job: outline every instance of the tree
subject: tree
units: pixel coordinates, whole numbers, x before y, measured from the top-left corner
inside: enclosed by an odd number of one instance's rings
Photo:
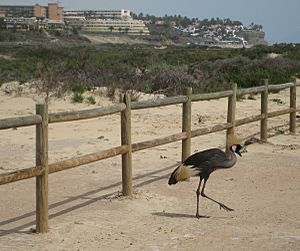
[[[143,13],[139,13],[138,18],[139,19],[143,19],[144,15]]]
[[[71,30],[74,35],[78,35],[78,29],[76,27],[72,26],[71,29]]]
[[[0,29],[5,29],[6,23],[5,25],[4,18],[0,18]]]
[[[42,61],[37,64],[37,69],[39,81],[36,82],[36,86],[39,91],[46,94],[46,103],[48,100],[48,96],[49,98],[50,93],[54,93],[59,96],[63,94],[66,90],[66,86],[63,83],[63,79],[66,75],[65,68],[65,62],[52,58],[51,60],[47,61]]]
[[[134,19],[137,19],[138,18],[137,14],[136,14],[132,12],[130,12],[130,16]]]

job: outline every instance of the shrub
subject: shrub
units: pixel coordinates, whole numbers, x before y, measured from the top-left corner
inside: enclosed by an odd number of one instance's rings
[[[146,78],[149,81],[148,84],[151,88],[153,92],[158,93],[163,93],[169,96],[173,95],[182,94],[185,88],[189,86],[194,86],[194,78],[187,73],[187,66],[175,66],[159,65],[155,66],[147,73]]]
[[[96,101],[94,96],[90,96],[88,97],[87,98],[87,99],[89,103],[94,105],[95,103],[96,105]]]
[[[153,90],[152,89],[151,83],[147,82],[144,84],[143,92],[148,94],[152,93]]]
[[[74,92],[72,98],[73,102],[80,103],[82,103],[84,99],[83,95],[82,94],[82,93],[75,92],[75,94]]]
[[[82,95],[88,89],[97,86],[108,86],[110,97],[114,96],[116,87],[122,91],[134,90],[143,91],[147,93],[163,93],[167,95],[180,95],[187,86],[193,87],[194,93],[217,91],[231,88],[229,82],[236,82],[240,88],[262,85],[261,80],[265,78],[269,79],[270,84],[289,82],[290,77],[300,73],[300,45],[282,44],[272,46],[255,46],[249,49],[226,49],[207,47],[169,47],[162,50],[153,49],[153,46],[141,45],[108,45],[80,46],[76,45],[76,49],[72,46],[25,46],[10,48],[0,48],[0,54],[10,57],[0,58],[0,81],[5,82],[15,80],[23,82],[33,79],[40,79],[41,90],[47,93],[61,91],[71,90]],[[272,52],[282,55],[276,58],[267,58],[266,55]]]
[[[126,92],[130,95],[131,102],[132,101],[138,101],[140,96],[140,93],[134,90],[130,90]]]
[[[72,92],[80,94],[83,94],[87,89],[88,88],[84,85],[75,83],[76,84],[72,84],[71,87]]]
[[[285,105],[283,104],[287,103],[279,98],[274,98],[271,100],[279,105]]]
[[[116,91],[117,89],[115,85],[110,85],[109,87],[108,85],[107,92],[107,96],[111,101],[115,101],[116,95]]]

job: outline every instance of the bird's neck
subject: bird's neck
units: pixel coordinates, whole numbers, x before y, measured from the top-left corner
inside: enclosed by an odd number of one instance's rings
[[[231,167],[236,163],[237,159],[236,155],[233,149],[232,150],[232,146],[226,146],[226,152],[228,153],[227,156],[228,160],[225,166],[223,167],[225,168],[229,168]]]

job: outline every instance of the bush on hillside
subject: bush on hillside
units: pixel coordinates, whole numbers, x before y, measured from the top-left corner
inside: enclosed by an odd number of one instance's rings
[[[150,46],[108,45],[97,46],[55,47],[32,46],[16,48],[0,48],[0,55],[6,55],[10,57],[0,57],[0,82],[15,80],[23,82],[33,79],[39,79],[39,90],[46,93],[53,92],[60,94],[75,87],[74,82],[87,89],[99,86],[105,86],[112,90],[119,89],[124,91],[133,90],[161,93],[168,95],[181,95],[187,86],[193,87],[194,92],[206,92],[222,90],[230,88],[230,82],[236,82],[238,86],[243,88],[260,85],[262,79],[268,78],[272,84],[288,82],[293,75],[300,74],[300,45],[257,46],[249,49],[227,49],[200,47],[171,47],[161,50],[154,49]],[[267,54],[273,52],[281,55],[275,58],[268,58]]]

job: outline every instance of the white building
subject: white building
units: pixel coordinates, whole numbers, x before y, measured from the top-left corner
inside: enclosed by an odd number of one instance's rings
[[[106,32],[134,34],[143,35],[148,35],[149,31],[145,24],[142,20],[134,20],[130,14],[130,10],[120,10],[94,10],[80,11],[82,10],[74,11],[64,11],[64,19],[67,25],[79,28],[84,32]]]
[[[66,21],[75,17],[75,18],[84,17],[88,19],[132,19],[132,17],[130,15],[130,10],[126,10],[123,9],[119,10],[84,10],[86,11],[79,10],[75,10],[65,11],[64,14],[64,18]]]
[[[106,19],[87,19],[89,20],[85,20],[83,25],[81,28],[82,31],[89,32],[106,32],[119,33],[123,33],[141,35],[149,35],[149,31],[147,27],[145,25],[143,21],[139,20],[126,20]]]

